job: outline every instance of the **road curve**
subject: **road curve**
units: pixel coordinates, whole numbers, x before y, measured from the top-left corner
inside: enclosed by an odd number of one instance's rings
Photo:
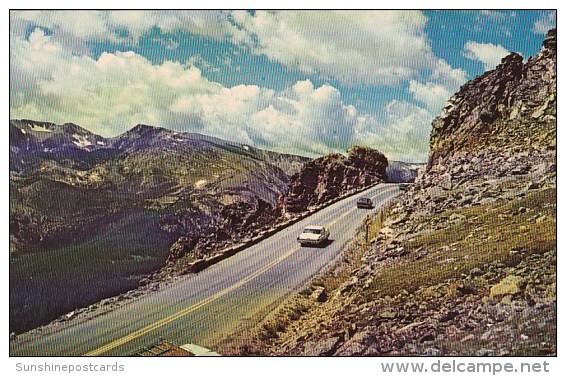
[[[375,204],[374,211],[385,205],[400,193],[397,184],[381,184],[331,205],[291,226],[219,263],[197,274],[190,274],[159,290],[124,303],[117,308],[105,314],[85,320],[78,319],[63,323],[54,323],[56,330],[34,330],[20,335],[10,342],[10,356],[75,356],[79,355],[106,356],[129,355],[162,337],[178,343],[195,343],[205,346],[211,346],[267,311],[291,292],[301,287],[315,274],[335,260],[346,244],[355,234],[369,211],[356,208],[355,203],[359,196],[372,197]],[[329,227],[331,243],[324,248],[299,247],[295,239],[306,224],[321,224]]]

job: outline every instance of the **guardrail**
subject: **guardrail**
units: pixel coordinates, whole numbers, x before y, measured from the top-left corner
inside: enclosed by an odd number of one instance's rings
[[[251,238],[241,243],[228,247],[209,257],[194,261],[188,264],[188,269],[190,273],[197,273],[229,257],[230,257],[247,248],[258,243],[263,240],[315,213],[337,202],[369,189],[385,182],[379,182],[360,189],[352,190],[325,203],[308,208],[305,212],[296,215],[292,218],[284,222],[278,223],[274,228],[263,231],[261,234]]]

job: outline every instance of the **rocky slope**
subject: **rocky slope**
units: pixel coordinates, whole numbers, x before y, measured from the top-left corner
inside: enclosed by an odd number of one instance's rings
[[[331,154],[305,163],[300,171],[291,177],[288,193],[280,199],[280,203],[283,213],[295,213],[304,211],[310,206],[317,205],[338,197],[354,188],[366,187],[381,182],[387,181],[386,169],[388,164],[387,158],[381,153],[374,149],[363,147],[353,147],[348,152],[348,157],[341,154]]]
[[[296,355],[556,355],[556,30],[551,30],[544,41],[541,51],[524,65],[517,53],[506,57],[499,66],[465,85],[450,100],[440,116],[433,121],[430,155],[426,173],[420,175],[398,202],[374,219],[370,244],[366,246],[361,239],[345,255],[345,261],[302,293],[270,322],[264,322],[246,345],[230,349],[229,353]]]
[[[485,149],[492,150],[502,147],[506,150],[513,148],[517,151],[544,148],[555,146],[556,102],[556,29],[549,32],[539,53],[524,64],[522,56],[514,52],[503,59],[500,65],[494,70],[488,72],[464,85],[448,102],[441,114],[432,123],[433,128],[430,140],[429,172],[434,165],[440,165],[453,158],[456,153]]]

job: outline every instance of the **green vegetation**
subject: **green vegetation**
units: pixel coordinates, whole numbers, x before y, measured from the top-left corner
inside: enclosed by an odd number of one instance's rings
[[[169,235],[158,232],[152,212],[143,212],[127,216],[120,220],[107,226],[104,230],[84,241],[48,251],[23,254],[11,257],[10,274],[10,331],[21,332],[41,325],[79,307],[85,307],[107,297],[115,296],[125,291],[136,288],[142,276],[163,266],[168,254],[168,248],[174,239]]]
[[[518,198],[508,201],[467,208],[441,214],[441,218],[448,219],[454,214],[463,216],[461,222],[425,235],[419,236],[403,244],[412,255],[405,260],[383,269],[375,278],[372,287],[372,297],[394,295],[403,290],[413,292],[424,286],[433,286],[459,276],[463,273],[469,273],[473,268],[480,267],[496,261],[509,265],[516,265],[520,260],[533,253],[542,254],[556,247],[556,192],[553,188],[531,193],[522,198]],[[427,250],[428,256],[417,259],[418,250]]]
[[[323,322],[331,326],[331,318],[335,317],[342,307],[353,299],[359,304],[404,294],[416,294],[415,299],[438,299],[438,294],[449,296],[456,293],[463,273],[468,274],[475,268],[486,270],[491,263],[501,263],[508,266],[515,266],[533,254],[543,254],[556,249],[556,189],[545,189],[520,195],[510,200],[500,200],[487,204],[444,212],[436,216],[433,220],[448,222],[446,227],[432,231],[423,231],[418,234],[398,238],[399,244],[407,250],[408,254],[378,269],[371,285],[357,292],[362,294],[336,299],[338,291],[348,284],[353,273],[366,264],[364,256],[368,256],[364,227],[343,255],[341,260],[325,273],[315,278],[310,287],[292,297],[271,313],[257,327],[237,334],[217,346],[224,355],[253,355],[286,354],[295,342],[310,338],[309,330],[321,330],[317,323]],[[385,208],[372,217],[368,227],[370,244],[376,240],[386,221],[395,219],[390,213],[390,208]],[[481,276],[470,281],[470,286],[476,292],[489,298],[491,283]],[[327,302],[319,303],[309,294],[323,286],[329,298]],[[418,219],[411,219],[412,225],[419,226]],[[421,217],[421,223],[433,219]],[[532,332],[533,339],[541,334]],[[424,258],[421,251],[426,251]],[[527,351],[519,353],[531,354]]]

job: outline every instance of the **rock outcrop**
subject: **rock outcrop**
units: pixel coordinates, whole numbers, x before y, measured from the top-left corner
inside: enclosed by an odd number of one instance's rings
[[[433,120],[430,142],[430,155],[428,171],[436,164],[443,164],[457,153],[463,153],[488,148],[500,151],[514,150],[514,152],[541,148],[555,147],[556,121],[556,29],[549,31],[539,53],[523,65],[523,57],[516,53],[509,54],[494,70],[487,72],[462,86],[459,92],[450,99],[441,114]]]
[[[280,199],[280,205],[283,213],[296,213],[305,211],[308,207],[321,204],[338,197],[355,188],[367,187],[376,183],[387,181],[386,169],[388,164],[387,158],[379,151],[364,147],[353,147],[348,152],[348,157],[341,154],[331,154],[305,163],[300,171],[291,177],[288,193]]]
[[[220,207],[218,213],[215,213],[214,218],[195,218],[193,213],[183,213],[187,216],[182,220],[190,224],[185,227],[186,235],[180,237],[170,248],[167,262],[170,267],[165,269],[165,275],[174,274],[184,267],[173,267],[173,263],[182,258],[186,258],[182,264],[186,264],[186,262],[206,257],[221,249],[244,241],[272,227],[279,218],[277,209],[263,199],[253,198],[239,201]],[[193,230],[196,225],[201,225],[198,230]]]
[[[502,59],[502,63],[494,70],[487,72],[466,84],[448,102],[441,115],[433,120],[430,142],[430,156],[426,172],[417,178],[415,184],[404,198],[406,206],[411,206],[414,211],[438,213],[447,209],[484,203],[495,199],[499,194],[488,192],[490,185],[484,182],[525,177],[540,188],[555,185],[556,167],[556,29],[549,31],[544,41],[541,51],[524,65],[520,55],[513,53]]]

